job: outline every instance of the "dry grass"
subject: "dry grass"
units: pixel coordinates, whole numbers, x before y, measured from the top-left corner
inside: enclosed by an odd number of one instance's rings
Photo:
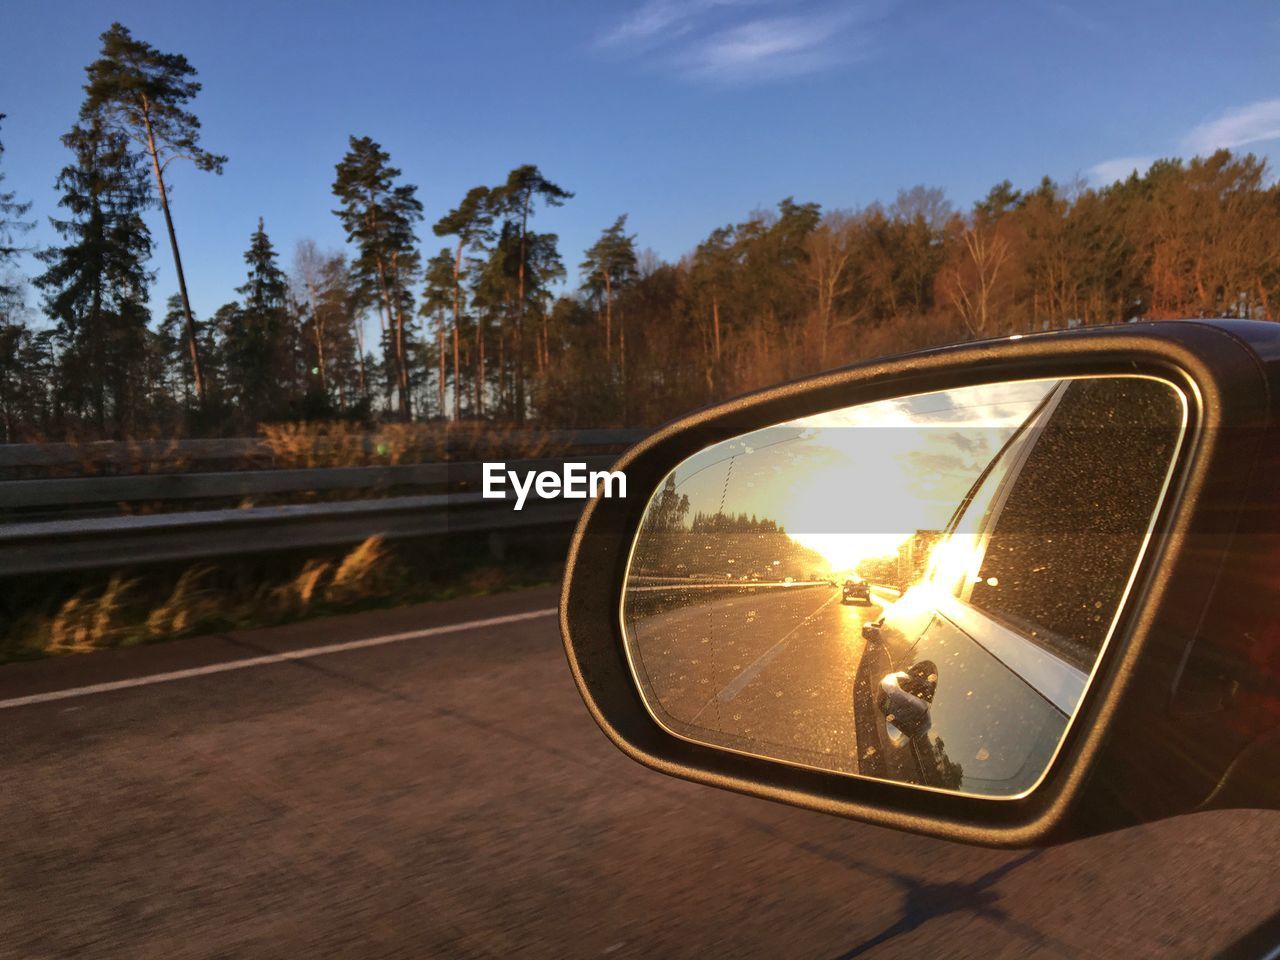
[[[208,587],[206,583],[213,571],[209,565],[198,564],[183,571],[169,597],[149,613],[145,622],[146,632],[149,637],[180,636],[189,632],[215,614],[218,608],[218,596],[216,591]]]
[[[104,648],[150,643],[211,631],[267,626],[346,611],[488,593],[553,581],[561,574],[561,549],[531,542],[515,549],[498,565],[482,542],[472,540],[451,542],[428,537],[391,544],[373,536],[352,547],[304,557],[243,557],[199,563],[173,570],[118,572],[87,585],[82,577],[0,579],[0,662],[93,651]]]
[[[283,468],[313,468],[335,466],[362,465],[369,462],[365,447],[366,430],[359,425],[341,421],[261,424],[259,430],[276,466]]]
[[[477,568],[469,573],[464,581],[466,589],[470,592],[481,594],[494,592],[502,588],[507,578],[506,574],[501,568],[488,565]]]
[[[280,612],[286,614],[296,614],[304,612],[310,608],[313,600],[320,595],[320,584],[331,565],[326,561],[310,560],[305,563],[297,575],[269,591],[269,597],[274,607]]]
[[[325,590],[326,599],[339,603],[376,593],[389,555],[381,535],[368,538],[352,550],[337,567]]]
[[[465,422],[451,426],[451,446],[469,455],[454,459],[485,459],[497,456],[524,458],[552,457],[567,452],[569,444],[554,437],[551,431],[534,428],[522,428],[514,426],[479,422]]]
[[[64,476],[78,477],[175,473],[213,469],[302,469],[348,466],[388,465],[504,458],[535,458],[562,455],[570,446],[548,430],[480,421],[387,423],[371,426],[347,421],[312,421],[259,424],[260,444],[258,451],[216,462],[197,461],[181,439],[170,437],[137,437],[118,442],[69,437],[65,442],[70,451],[69,463],[21,468],[21,478]],[[161,507],[143,504],[127,508],[124,512],[149,513]]]
[[[118,574],[112,576],[105,588],[96,597],[87,589],[79,592],[65,603],[50,620],[43,646],[46,653],[78,653],[116,644],[122,639],[127,628],[127,619],[124,600],[137,581],[127,580]]]
[[[555,438],[551,432],[483,422],[441,423],[387,423],[370,430],[343,422],[305,422],[278,424],[261,424],[259,430],[276,466],[283,468],[303,468],[417,463],[479,459],[494,457],[529,458],[554,456],[567,450],[568,444]]]
[[[181,440],[174,438],[133,438],[123,441],[87,440],[71,436],[64,441],[69,453],[69,462],[24,470],[24,474],[35,472],[41,476],[60,477],[81,477],[185,472],[191,468],[194,462],[191,457],[181,452]]]
[[[181,637],[215,625],[267,624],[295,619],[313,612],[315,608],[340,609],[378,599],[393,586],[388,578],[390,551],[381,537],[370,537],[334,560],[315,558],[305,560],[295,572],[285,572],[273,583],[244,578],[251,586],[215,585],[216,568],[204,563],[186,568],[159,600],[143,597],[142,580],[115,573],[102,588],[84,587],[47,613],[27,612],[7,626],[0,638],[0,654],[26,656],[31,654],[60,655]]]

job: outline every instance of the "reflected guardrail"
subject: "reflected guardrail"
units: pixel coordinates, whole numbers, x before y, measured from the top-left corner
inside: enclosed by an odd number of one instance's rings
[[[769,589],[778,588],[801,588],[824,586],[834,589],[831,583],[825,580],[801,581],[742,581],[726,579],[722,581],[673,581],[662,583],[644,583],[643,581],[655,578],[636,577],[628,581],[627,592],[673,592],[706,590],[737,591],[761,588]]]

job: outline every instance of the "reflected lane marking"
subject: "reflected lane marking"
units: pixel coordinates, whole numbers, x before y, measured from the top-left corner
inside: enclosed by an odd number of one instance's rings
[[[344,642],[213,664],[192,668],[0,700],[0,710],[75,698],[143,686],[164,683],[207,675],[289,662],[446,634],[475,630],[556,615],[559,609],[555,607],[526,612]]]
[[[789,631],[742,672],[701,709],[690,722],[694,723],[712,702],[727,703],[733,700],[782,650],[791,636],[802,627],[811,622],[820,611],[835,600],[838,594],[834,593],[829,597]]]

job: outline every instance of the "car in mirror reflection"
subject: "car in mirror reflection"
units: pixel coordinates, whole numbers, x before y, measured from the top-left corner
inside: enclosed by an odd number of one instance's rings
[[[870,584],[863,578],[856,576],[845,579],[842,590],[842,603],[848,603],[856,601],[866,604],[871,604]]]

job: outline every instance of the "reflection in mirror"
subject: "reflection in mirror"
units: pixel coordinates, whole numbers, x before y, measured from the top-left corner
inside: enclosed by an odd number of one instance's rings
[[[1185,397],[1165,381],[1141,377],[1097,377],[989,384],[850,407],[753,432],[709,447],[676,466],[652,497],[632,549],[622,607],[623,632],[634,675],[654,718],[678,737],[780,761],[969,794],[1011,798],[1030,791],[1048,769],[1119,615],[1168,482],[1185,425]]]

